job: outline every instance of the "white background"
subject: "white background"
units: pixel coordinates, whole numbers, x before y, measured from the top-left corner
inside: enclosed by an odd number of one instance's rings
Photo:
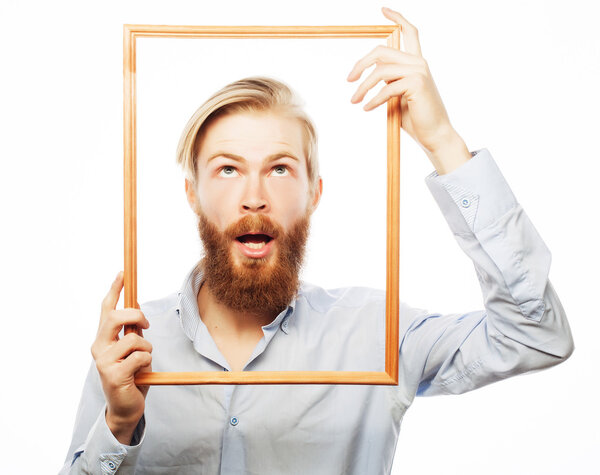
[[[56,473],[64,462],[98,323],[100,303],[116,273],[123,268],[122,65],[122,27],[123,23],[241,25],[326,25],[389,24],[376,2],[328,1],[303,2],[231,1],[204,5],[199,2],[22,2],[2,0],[0,11],[0,219],[0,287],[2,307],[0,420],[3,473]],[[593,451],[600,446],[597,394],[599,317],[594,306],[599,286],[597,183],[600,43],[592,2],[509,1],[495,2],[458,1],[389,2],[419,29],[421,45],[452,122],[471,150],[487,147],[553,255],[550,278],[569,317],[576,348],[570,360],[550,370],[517,377],[459,396],[417,399],[404,418],[393,473],[454,474],[538,474],[599,473]],[[411,305],[445,313],[482,309],[480,290],[472,264],[460,249],[422,179],[434,169],[421,149],[403,132],[401,211],[401,299]],[[160,286],[149,278],[142,290],[155,299],[177,290],[195,256],[174,262],[152,260],[152,245],[166,249],[179,239],[192,251],[197,234],[183,195],[183,178],[179,175],[177,205],[184,220],[165,234],[140,233],[140,274],[170,276]],[[328,208],[336,209],[334,192],[315,214],[313,238],[320,232],[319,245],[337,246],[348,238],[318,230]],[[348,262],[337,275],[312,273],[309,280],[327,286],[345,284]],[[345,83],[345,75],[365,52],[359,47],[338,82],[348,101],[358,84]],[[379,110],[361,113],[361,105],[354,105],[355,120],[383,123]],[[349,216],[377,215],[376,204],[352,204]],[[323,77],[324,90],[333,77],[309,61],[303,65],[314,78]],[[371,181],[361,185],[366,200],[381,193]],[[325,166],[326,156],[321,149],[325,186],[339,168]],[[297,86],[298,91],[308,103],[319,92]],[[321,133],[333,119],[314,114]],[[165,169],[177,176],[173,155],[165,158]],[[360,140],[377,142],[380,137],[367,135]],[[144,213],[153,216],[149,196]],[[167,217],[170,205],[158,209]],[[357,267],[371,273],[362,260]]]
[[[175,163],[175,150],[184,126],[197,107],[214,91],[235,80],[254,75],[266,75],[285,81],[297,91],[306,111],[314,120],[319,139],[320,173],[323,178],[323,196],[313,219],[302,278],[326,287],[364,285],[385,288],[386,252],[386,223],[387,111],[383,106],[369,114],[349,100],[358,86],[345,80],[359,52],[364,55],[382,42],[378,38],[297,39],[217,39],[143,38],[138,41],[136,55],[138,154],[137,164],[138,222],[138,303],[164,296],[166,289],[180,288],[185,274],[197,259],[201,245],[197,230],[196,218],[186,200],[182,171]],[[357,243],[372,245],[369,252],[356,253]]]

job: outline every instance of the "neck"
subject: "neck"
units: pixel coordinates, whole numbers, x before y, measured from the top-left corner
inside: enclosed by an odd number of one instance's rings
[[[203,282],[198,293],[197,301],[200,317],[211,334],[219,333],[233,335],[242,337],[246,335],[252,335],[259,332],[262,336],[262,326],[267,325],[273,321],[277,315],[266,313],[256,313],[245,311],[238,311],[218,302],[206,284]]]

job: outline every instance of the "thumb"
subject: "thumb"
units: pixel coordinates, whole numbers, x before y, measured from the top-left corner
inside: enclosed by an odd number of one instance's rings
[[[102,302],[102,310],[111,310],[115,309],[120,296],[120,293],[123,287],[123,271],[120,271],[114,281],[113,281],[109,290]]]

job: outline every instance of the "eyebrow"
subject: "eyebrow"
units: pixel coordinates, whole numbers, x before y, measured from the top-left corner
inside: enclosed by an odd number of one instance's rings
[[[208,164],[212,159],[219,157],[223,157],[231,159],[239,162],[243,162],[247,161],[244,157],[234,154],[220,151],[211,155],[208,159],[206,163]],[[288,157],[297,161],[300,162],[299,158],[289,152],[277,152],[279,153],[272,154],[268,156],[264,159],[264,162],[270,162],[284,157]]]

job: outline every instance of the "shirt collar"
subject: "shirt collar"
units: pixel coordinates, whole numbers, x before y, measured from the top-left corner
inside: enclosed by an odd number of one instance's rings
[[[197,302],[197,296],[203,279],[202,260],[200,260],[189,270],[185,277],[181,288],[178,293],[178,297],[176,309],[180,322],[181,327],[190,340],[194,341],[201,322]],[[289,334],[289,318],[293,315],[298,297],[292,299],[286,308],[270,323],[262,327],[266,336],[272,336],[279,326],[285,334]],[[304,284],[302,282],[298,294],[302,295]]]

